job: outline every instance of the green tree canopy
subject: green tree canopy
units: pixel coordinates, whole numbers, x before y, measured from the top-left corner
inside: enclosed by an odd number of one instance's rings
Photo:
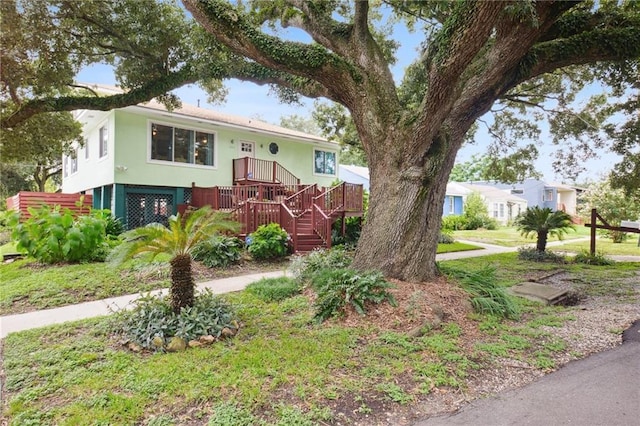
[[[76,153],[71,147],[75,141],[77,147],[82,145],[81,132],[81,124],[74,119],[71,113],[65,112],[53,112],[40,114],[20,123],[13,130],[0,132],[0,156],[4,163],[22,166],[23,170],[28,169],[38,191],[44,192],[47,181],[54,176],[59,176],[62,170],[62,153],[75,157]]]
[[[531,147],[518,145],[522,140],[538,140],[539,130],[531,120],[522,120],[531,112],[549,122],[553,141],[566,148],[564,169],[570,172],[579,166],[584,155],[612,147],[626,154],[618,175],[622,184],[632,175],[637,159],[637,138],[623,139],[635,130],[611,121],[615,114],[637,124],[638,68],[640,53],[640,3],[632,0],[608,0],[576,2],[493,1],[428,2],[395,0],[381,2],[336,0],[255,0],[241,3],[221,0],[182,0],[194,20],[186,19],[180,8],[169,2],[121,0],[110,2],[81,2],[58,0],[53,8],[48,0],[3,1],[3,29],[18,41],[27,40],[28,49],[6,50],[10,44],[3,40],[3,55],[27,68],[48,55],[68,75],[91,58],[108,57],[115,65],[118,79],[129,92],[116,98],[37,92],[38,85],[23,83],[29,98],[14,112],[3,114],[2,127],[6,129],[39,112],[85,108],[106,109],[136,103],[190,82],[232,78],[275,86],[281,99],[294,102],[299,95],[327,99],[344,106],[350,113],[370,169],[371,181],[370,207],[353,265],[363,269],[377,268],[392,277],[418,281],[432,278],[437,272],[434,262],[446,183],[458,151],[476,124],[485,125],[495,137],[495,152],[513,155],[532,153]],[[392,38],[390,28],[394,23],[420,29],[422,48],[398,85],[391,71],[398,42]],[[582,89],[597,82],[610,90],[605,100],[597,96],[576,107],[575,98]],[[52,42],[41,45],[15,33],[33,34],[28,21],[42,15],[41,33]],[[308,43],[285,37],[288,27],[307,34]],[[492,121],[480,118],[492,110],[495,114]],[[613,144],[602,135],[618,137]],[[20,50],[36,54],[21,55]]]

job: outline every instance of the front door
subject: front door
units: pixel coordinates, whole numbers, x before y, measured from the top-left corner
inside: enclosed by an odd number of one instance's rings
[[[255,142],[247,141],[240,141],[239,148],[240,152],[239,153],[239,157],[241,158],[246,157],[255,158]]]

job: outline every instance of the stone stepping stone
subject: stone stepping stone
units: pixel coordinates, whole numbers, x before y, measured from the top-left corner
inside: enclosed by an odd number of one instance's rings
[[[507,289],[509,293],[535,301],[545,303],[548,305],[553,305],[561,303],[567,296],[568,292],[567,290],[563,290],[547,285],[531,282],[523,282],[525,283],[518,284]]]

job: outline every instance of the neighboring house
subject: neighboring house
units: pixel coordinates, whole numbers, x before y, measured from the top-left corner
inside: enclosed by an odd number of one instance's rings
[[[464,210],[464,204],[468,195],[474,192],[478,192],[484,199],[489,215],[501,224],[505,225],[514,220],[516,216],[527,208],[527,200],[499,189],[490,186],[464,183],[458,182],[449,182],[447,188],[444,207],[445,209],[444,215],[453,214],[462,214]],[[451,213],[451,201],[453,201],[453,209],[454,213]],[[457,207],[458,202],[462,204],[462,208]]]
[[[339,179],[345,182],[356,184],[362,184],[365,190],[369,191],[369,170],[367,167],[351,165],[338,165],[338,175]]]
[[[526,199],[529,207],[537,206],[543,208],[548,207],[554,211],[559,210],[563,211],[571,215],[576,215],[577,211],[577,195],[581,188],[579,188],[563,184],[553,183],[545,183],[544,181],[533,179],[526,179],[525,181],[512,184],[507,184],[495,182],[473,182],[477,184],[487,185],[507,191],[522,198]]]
[[[446,189],[446,193],[443,208],[443,216],[456,215],[462,215],[464,211],[463,207],[465,198],[470,192],[468,189],[455,182],[448,182]]]
[[[121,218],[128,229],[152,222],[166,222],[166,218],[191,201],[192,187],[230,187],[237,184],[249,185],[267,183],[290,186],[278,195],[282,198],[297,190],[294,185],[315,184],[319,187],[328,187],[339,176],[337,170],[339,146],[322,138],[248,118],[229,115],[185,104],[180,108],[170,112],[161,104],[155,101],[109,111],[80,110],[74,113],[83,126],[84,147],[76,147],[75,156],[64,157],[62,192],[92,194],[94,208],[109,208],[115,216]],[[226,196],[238,205],[238,196],[243,194],[256,200],[258,190],[239,192]],[[276,190],[271,188],[270,195],[276,195]],[[267,193],[259,192],[264,199]],[[110,91],[100,86],[101,91]]]

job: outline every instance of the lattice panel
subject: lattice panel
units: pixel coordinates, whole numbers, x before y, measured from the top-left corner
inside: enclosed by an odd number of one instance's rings
[[[166,226],[168,225],[168,217],[172,215],[173,211],[173,195],[163,194],[150,194],[128,193],[126,201],[126,208],[127,228],[132,229],[146,225],[150,223],[160,223]]]

